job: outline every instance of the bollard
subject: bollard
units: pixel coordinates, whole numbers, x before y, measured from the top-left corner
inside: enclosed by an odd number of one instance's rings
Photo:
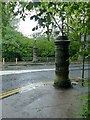
[[[47,65],[49,61],[48,58],[47,56],[47,58]]]
[[[16,59],[16,65],[17,63],[17,57]]]
[[[3,66],[5,63],[5,59],[3,57]]]

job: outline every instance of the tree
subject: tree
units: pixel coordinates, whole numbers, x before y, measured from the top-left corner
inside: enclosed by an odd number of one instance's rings
[[[14,8],[15,6],[13,5],[17,5],[13,2],[0,2],[1,4],[1,15],[2,21],[0,27],[1,25],[2,31],[2,37],[4,37],[6,32],[7,28],[14,28],[14,30],[17,26],[19,21],[14,15],[14,12],[12,11],[16,8]]]
[[[76,32],[77,35],[82,34],[85,30],[84,26],[89,26],[89,17],[88,19],[89,14],[88,9],[89,9],[89,5],[90,3],[88,2],[83,2],[85,3],[81,2],[47,2],[43,1],[45,2],[28,2],[30,3],[24,2],[19,2],[18,9],[15,13],[15,15],[19,14],[24,21],[26,16],[26,15],[33,11],[34,11],[35,14],[32,16],[30,16],[30,19],[35,19],[35,21],[38,21],[38,25],[34,28],[32,29],[34,30],[38,29],[41,25],[44,29],[46,27],[47,31],[46,29],[46,32],[49,36],[52,31],[53,29],[58,28],[61,33],[62,31],[62,34],[64,30],[64,35],[65,33],[69,34],[72,31]],[[63,24],[61,26],[61,22],[62,20]],[[28,11],[27,13],[25,12]],[[63,27],[63,31],[62,30]]]
[[[32,7],[32,9],[34,5],[34,9],[37,10],[37,14],[32,16],[31,15],[31,19],[35,18],[35,20],[38,20],[38,24],[41,26],[45,27],[45,25],[47,29],[46,33],[48,34],[48,39],[49,41],[49,36],[52,31],[52,29],[50,29],[50,24],[52,28],[53,27],[58,27],[59,29],[59,34],[61,31],[62,35],[63,36],[58,37],[57,41],[55,42],[56,46],[56,51],[55,58],[56,58],[55,62],[56,68],[55,72],[56,74],[56,78],[54,84],[54,85],[58,87],[62,87],[66,88],[71,87],[71,84],[69,79],[68,78],[68,64],[69,66],[68,59],[68,44],[67,37],[64,35],[68,34],[65,32],[66,23],[65,25],[66,21],[65,13],[66,15],[64,8],[66,5],[67,4],[57,3],[58,4],[51,2],[49,4],[45,2],[41,3],[40,2],[38,3],[33,3]],[[58,41],[59,38],[60,40],[60,38],[64,40],[65,38],[65,41]],[[61,27],[58,23],[59,21],[59,24],[61,20],[62,22]],[[60,18],[58,22],[57,23],[56,17],[59,18]],[[32,29],[34,30],[39,27],[37,25],[36,28]],[[52,8],[54,5],[54,9]],[[57,8],[58,12],[56,10]],[[31,6],[31,3],[30,4]],[[64,45],[66,46],[63,46]]]
[[[14,36],[13,34],[15,33],[13,29],[16,29],[18,19],[15,18],[17,17],[15,17],[13,12],[14,8],[14,6],[10,6],[16,4],[13,2],[0,2],[1,4],[0,8],[1,7],[0,11],[1,13],[1,22],[0,27],[2,31],[2,57],[6,57],[6,53],[8,56],[7,55],[8,59],[13,59],[11,60],[15,59],[15,55],[19,57],[20,57],[17,51],[18,49],[18,42],[17,44],[15,40],[13,40],[13,36]]]
[[[88,10],[90,2],[81,3],[83,2],[47,2],[43,1],[45,2],[32,2],[26,3],[19,2],[19,8],[16,14],[19,13],[23,19],[24,20],[26,15],[25,12],[27,9],[30,13],[33,9],[35,12],[36,13],[32,16],[30,16],[30,19],[35,19],[35,21],[38,21],[38,25],[34,28],[33,29],[33,30],[38,29],[39,26],[43,26],[42,27],[47,29],[46,34],[47,32],[48,37],[48,41],[50,34],[54,31],[52,30],[56,28],[60,31],[55,32],[58,34],[61,34],[63,39],[64,38],[66,39],[68,38],[62,36],[67,36],[70,38],[71,38],[71,34],[72,34],[74,38],[75,33],[76,35],[76,39],[77,37],[80,42],[81,37],[84,36],[84,41],[86,44],[86,37],[88,34],[89,33],[87,25],[89,25],[89,14]],[[56,65],[56,69],[57,67],[57,66],[61,67],[59,66],[61,65]],[[58,39],[60,38],[61,40],[61,37],[58,37]],[[59,55],[59,53],[57,57],[58,59]],[[63,54],[62,57],[64,54],[63,52]],[[68,62],[67,65],[68,67]],[[64,78],[64,73],[63,76]]]

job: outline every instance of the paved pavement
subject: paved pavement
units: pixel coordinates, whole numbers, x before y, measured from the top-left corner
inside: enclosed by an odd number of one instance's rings
[[[53,82],[49,82],[45,84],[34,85],[30,88],[25,89],[20,92],[9,97],[3,99],[2,102],[2,117],[5,118],[81,118],[81,116],[77,113],[79,113],[81,104],[82,104],[82,99],[81,101],[80,96],[86,94],[87,90],[87,89],[80,86],[80,83],[76,84],[78,85],[73,85],[73,88],[67,89],[57,89],[53,87]]]

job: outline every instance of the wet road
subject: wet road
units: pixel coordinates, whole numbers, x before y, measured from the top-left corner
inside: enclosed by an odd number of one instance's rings
[[[2,83],[2,92],[4,92],[14,89],[18,88],[34,83],[43,82],[54,81],[55,77],[55,66],[53,65],[39,65],[37,66],[9,66],[5,68],[3,68]],[[71,66],[70,64],[69,70],[70,68],[69,77],[71,79],[76,79],[80,77],[81,77],[82,70],[81,69],[82,65],[81,64],[77,65],[78,64],[72,64]],[[88,67],[90,66],[86,65],[85,66],[85,78],[88,78]],[[9,74],[6,74],[6,72],[10,72]],[[13,72],[14,70],[14,73],[11,72]],[[16,72],[18,73],[15,73]]]

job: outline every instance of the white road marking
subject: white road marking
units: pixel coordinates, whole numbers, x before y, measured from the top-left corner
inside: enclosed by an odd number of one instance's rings
[[[52,71],[56,69],[54,68],[52,69],[42,69],[30,70],[10,70],[4,71],[0,71],[0,75],[2,75],[15,74],[26,73],[37,72],[50,71]],[[82,70],[79,68],[69,68],[69,70]],[[85,69],[89,70],[89,68],[85,67]]]
[[[54,68],[52,69],[43,69],[31,70],[12,70],[4,71],[0,71],[0,75],[2,75],[15,74],[25,73],[38,72],[49,71],[56,70]]]

